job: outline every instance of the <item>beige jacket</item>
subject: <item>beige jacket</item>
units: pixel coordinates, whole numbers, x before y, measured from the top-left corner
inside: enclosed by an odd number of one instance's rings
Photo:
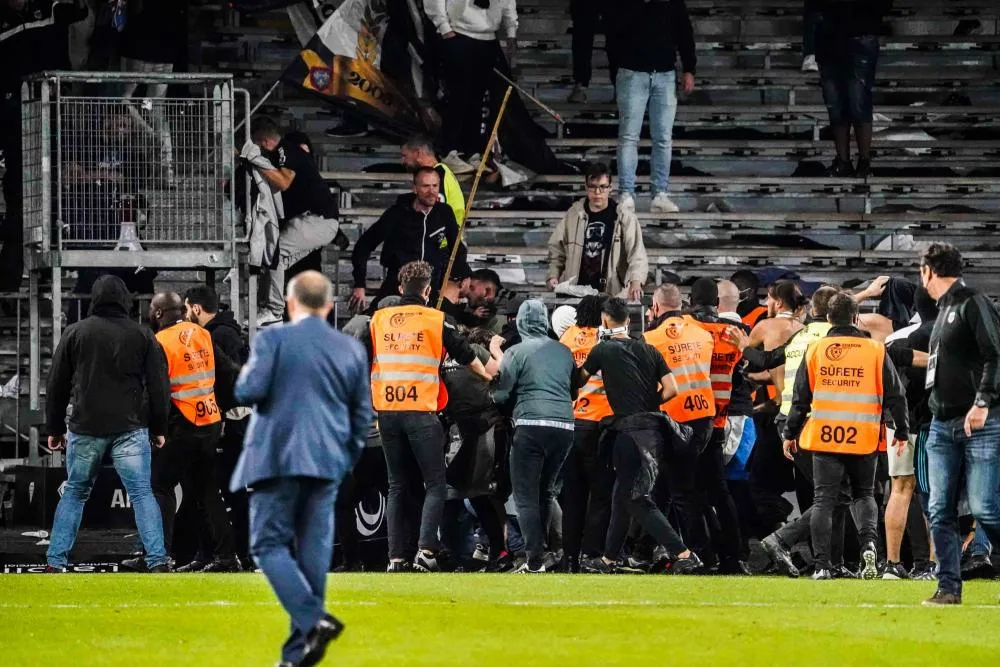
[[[606,278],[606,292],[614,296],[623,295],[630,281],[637,281],[645,285],[648,277],[648,260],[643,241],[641,226],[634,212],[617,207],[618,216],[613,236]],[[548,242],[548,276],[563,282],[578,275],[583,253],[584,237],[587,224],[587,217],[584,198],[573,204],[557,225]]]

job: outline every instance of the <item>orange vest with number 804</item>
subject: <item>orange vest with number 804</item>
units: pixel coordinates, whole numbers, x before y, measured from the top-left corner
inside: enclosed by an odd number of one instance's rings
[[[579,394],[574,406],[574,415],[576,420],[599,422],[606,417],[613,415],[604,387],[603,378],[598,374],[590,377],[585,385],[579,390]],[[582,328],[574,325],[567,330],[560,339],[560,343],[567,347],[572,353],[577,367],[581,367],[592,349],[598,344],[598,330],[594,328]]]
[[[444,353],[443,338],[444,313],[428,307],[416,305],[402,305],[378,310],[372,317],[370,328],[374,353],[371,377],[373,407],[380,412],[405,411],[436,412],[444,409],[447,404],[447,392],[440,378],[440,366]]]
[[[821,339],[810,346],[805,357],[809,381],[813,396],[809,415],[799,440],[799,447],[809,451],[861,455],[866,455],[876,451],[884,437],[883,408],[883,368],[885,353],[884,345],[871,339],[848,336],[836,336]]]
[[[167,360],[172,402],[189,422],[198,427],[221,422],[221,415],[215,397],[215,361],[213,344],[209,332],[200,326],[190,322],[181,322],[157,332],[156,337],[164,352]]]
[[[716,413],[713,391],[710,379],[714,340],[712,335],[692,321],[679,317],[669,317],[658,328],[645,333],[645,340],[662,354],[678,385],[678,394],[661,406],[677,422],[684,423],[707,417],[714,417]]]

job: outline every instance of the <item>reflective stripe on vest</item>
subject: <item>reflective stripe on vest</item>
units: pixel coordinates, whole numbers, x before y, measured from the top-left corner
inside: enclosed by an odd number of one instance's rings
[[[418,305],[402,305],[378,310],[372,317],[370,328],[373,353],[373,361],[370,379],[372,392],[373,407],[379,412],[403,411],[436,412],[444,408],[447,402],[447,394],[438,374],[443,356],[443,337],[444,315],[441,311]]]
[[[607,398],[602,377],[598,374],[590,377],[587,382],[580,390],[574,405],[574,416],[577,420],[598,422],[613,414]],[[575,363],[579,368],[583,364],[590,352],[599,342],[597,328],[582,328],[574,325],[565,331],[560,339],[560,343],[567,347],[573,355]]]
[[[713,428],[725,428],[727,423],[729,406],[731,399],[734,373],[737,365],[742,359],[742,353],[738,347],[726,339],[725,334],[728,329],[736,325],[726,322],[702,322],[688,316],[687,318],[712,335],[714,343],[712,356],[710,380],[715,403],[715,416],[713,422]]]
[[[455,215],[456,221],[459,227],[463,226],[465,215],[465,201],[463,192],[456,177],[450,168],[445,163],[437,163],[434,168],[444,169],[445,174],[440,185],[440,196],[445,203],[452,209]]]
[[[713,336],[692,320],[679,317],[669,317],[658,328],[644,333],[645,340],[662,354],[678,385],[678,394],[660,407],[677,421],[683,423],[702,418],[715,416],[715,404],[710,377],[714,342]]]
[[[825,337],[833,326],[827,322],[813,322],[808,324],[793,335],[789,340],[785,347],[784,384],[781,396],[782,400],[779,410],[781,414],[788,417],[792,401],[792,394],[797,373],[811,344]]]
[[[883,389],[882,372],[885,354],[885,345],[871,339],[847,336],[824,337],[807,348],[805,359],[812,398],[809,415],[798,442],[803,450],[861,455],[870,454],[878,449],[883,435],[882,405]]]
[[[209,332],[196,324],[188,322],[181,322],[157,332],[156,337],[163,350],[167,361],[172,403],[188,421],[197,426],[209,425],[220,422],[222,417],[214,395],[215,377],[214,349]]]

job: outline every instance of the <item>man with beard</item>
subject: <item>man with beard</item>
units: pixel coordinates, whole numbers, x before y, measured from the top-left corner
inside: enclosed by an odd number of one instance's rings
[[[439,174],[441,185],[439,195],[440,201],[451,207],[459,227],[463,224],[465,216],[465,199],[461,188],[455,175],[449,167],[438,159],[432,140],[422,135],[415,135],[401,146],[401,163],[408,172],[414,173],[422,167],[431,167]]]

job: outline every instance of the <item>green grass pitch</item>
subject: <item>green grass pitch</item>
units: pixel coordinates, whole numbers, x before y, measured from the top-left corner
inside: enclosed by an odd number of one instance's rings
[[[328,609],[347,623],[346,633],[331,647],[324,664],[360,666],[414,665],[488,667],[571,666],[798,665],[1000,665],[1000,582],[968,584],[962,608],[926,609],[918,604],[935,590],[931,582],[795,581],[777,578],[630,576],[356,574],[329,577]],[[276,664],[288,621],[261,575],[65,575],[0,576],[0,664],[7,666],[263,666]]]

